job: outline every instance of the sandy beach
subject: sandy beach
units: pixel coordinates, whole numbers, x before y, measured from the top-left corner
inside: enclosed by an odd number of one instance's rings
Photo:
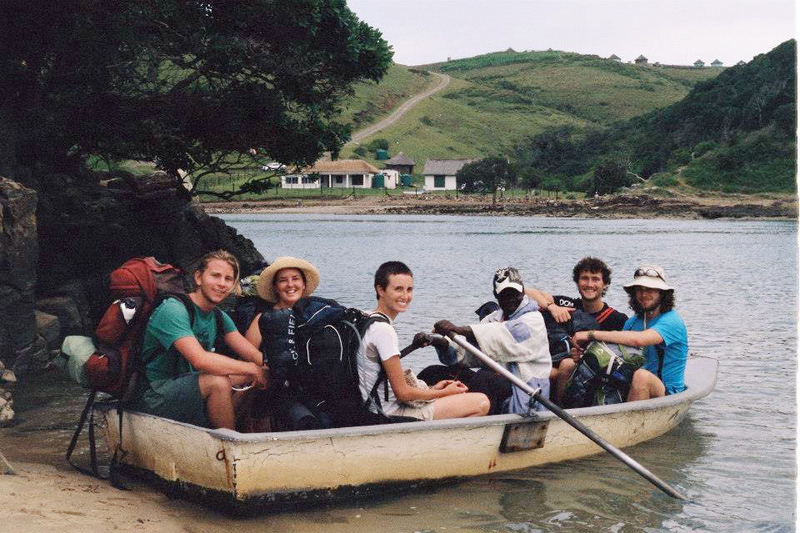
[[[537,216],[595,218],[677,218],[700,219],[735,218],[761,218],[796,219],[798,212],[797,196],[787,194],[731,195],[686,195],[676,193],[666,196],[637,192],[636,193],[608,196],[583,200],[574,200],[552,197],[519,197],[500,199],[493,205],[491,195],[419,195],[389,196],[369,195],[341,198],[273,199],[254,201],[212,202],[203,204],[207,212],[214,214],[235,213],[304,213],[357,215],[364,214],[472,215],[487,216]]]

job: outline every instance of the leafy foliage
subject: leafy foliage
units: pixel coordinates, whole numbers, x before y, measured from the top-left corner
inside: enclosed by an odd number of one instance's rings
[[[0,85],[4,97],[0,107],[0,159],[12,175],[22,167],[72,171],[90,154],[110,161],[126,159],[156,161],[159,167],[175,174],[179,169],[198,173],[257,167],[262,161],[275,160],[299,165],[314,162],[326,149],[336,153],[349,135],[348,126],[337,122],[341,99],[351,93],[351,84],[362,79],[379,80],[390,64],[391,50],[378,31],[359,21],[342,0],[328,0],[227,2],[222,0],[65,0],[59,3],[36,0],[9,0],[0,5]]]
[[[601,161],[593,173],[587,194],[591,195],[600,194],[598,195],[610,194],[622,187],[629,185],[630,183],[625,166],[618,162],[612,159],[606,159]]]
[[[513,186],[516,182],[516,172],[505,158],[495,156],[482,159],[478,161],[464,165],[456,174],[456,181],[465,192],[493,192],[493,202],[496,202],[496,196],[498,189]]]
[[[607,184],[626,185],[623,175],[640,175],[645,178],[657,173],[683,170],[689,184],[699,187],[730,191],[795,191],[796,147],[795,40],[790,40],[747,64],[727,69],[716,78],[697,84],[686,98],[668,107],[604,129],[581,131],[576,128],[554,128],[526,139],[514,149],[513,154],[523,176],[534,175],[533,168],[544,173],[547,184],[558,177],[564,187],[575,188],[582,181],[575,178],[594,166],[593,178],[587,184],[589,193],[607,189]]]

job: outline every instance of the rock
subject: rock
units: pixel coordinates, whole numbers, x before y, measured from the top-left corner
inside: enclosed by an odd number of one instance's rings
[[[36,299],[36,308],[43,312],[58,317],[61,332],[65,335],[82,335],[85,331],[83,321],[78,307],[73,299],[67,296],[54,296],[52,297]]]
[[[36,192],[8,179],[0,177],[0,359],[7,364],[14,364],[16,352],[32,344],[36,336],[36,324],[34,312],[35,289],[37,280],[38,250],[36,215],[38,197]]]
[[[5,368],[5,367],[4,363],[0,360],[0,371],[4,370]],[[0,389],[1,392],[3,390],[1,389]]]
[[[0,472],[4,475],[16,475],[16,471],[7,460],[0,451]]]
[[[40,371],[48,367],[52,359],[51,352],[48,348],[47,343],[43,337],[37,336],[34,343],[22,350],[16,352],[15,361],[13,368],[13,372],[20,377],[28,376]]]
[[[60,346],[62,340],[60,322],[57,316],[37,310],[35,312],[38,332],[45,340],[51,350]]]
[[[5,427],[10,425],[13,423],[15,415],[14,411],[7,405],[0,409],[0,427]]]
[[[17,379],[14,371],[9,369],[5,369],[0,377],[0,381],[8,383],[16,383]]]
[[[52,296],[65,296],[70,298],[74,303],[78,311],[84,331],[93,330],[89,303],[86,294],[86,289],[80,280],[76,279],[57,287],[52,293]]]

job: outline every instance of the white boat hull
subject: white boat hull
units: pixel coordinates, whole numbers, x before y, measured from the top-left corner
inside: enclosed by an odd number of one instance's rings
[[[297,432],[243,434],[228,430],[210,430],[141,413],[123,413],[123,464],[152,474],[183,492],[230,503],[269,503],[331,499],[341,496],[366,495],[415,485],[526,468],[600,453],[602,449],[550,412],[528,418],[512,415]],[[683,419],[691,403],[713,391],[716,375],[716,360],[692,357],[687,364],[687,391],[663,398],[625,404],[569,410],[571,414],[619,449],[655,438],[674,428]],[[117,412],[113,407],[101,407],[106,421],[106,435],[110,451],[116,447],[119,437]]]

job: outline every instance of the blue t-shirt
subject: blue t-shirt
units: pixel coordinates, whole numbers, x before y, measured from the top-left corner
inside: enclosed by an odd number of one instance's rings
[[[684,373],[688,352],[688,340],[686,326],[676,311],[672,310],[658,316],[647,324],[647,329],[652,329],[659,333],[663,340],[658,346],[664,349],[664,357],[661,378],[669,395],[685,390],[684,379]],[[646,358],[645,369],[658,376],[658,353],[655,345],[646,347],[643,352]],[[645,330],[642,318],[635,314],[626,321],[623,330],[636,331],[641,331]]]

